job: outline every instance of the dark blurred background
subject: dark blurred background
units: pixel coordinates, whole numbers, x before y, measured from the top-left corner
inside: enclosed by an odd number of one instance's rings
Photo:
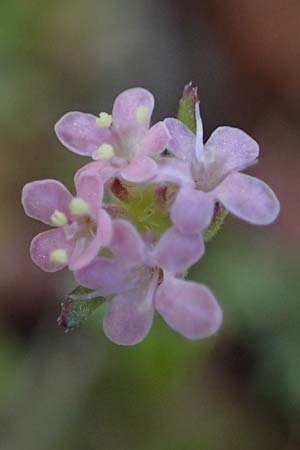
[[[0,7],[0,206],[0,268],[0,450],[294,450],[300,448],[299,414],[300,408],[300,312],[299,303],[300,281],[300,4],[299,0],[186,0],[181,2],[174,0],[1,0]],[[114,97],[125,88],[140,86],[151,90],[156,98],[155,120],[175,115],[183,86],[191,80],[198,84],[206,139],[218,125],[233,125],[244,129],[261,144],[261,162],[248,172],[259,176],[272,186],[281,201],[282,209],[279,219],[271,227],[251,227],[232,218],[227,219],[222,232],[208,246],[206,256],[190,275],[206,283],[214,290],[224,310],[224,325],[216,337],[192,343],[176,335],[158,318],[147,340],[132,349],[115,346],[103,336],[100,312],[79,329],[67,335],[55,325],[62,295],[76,285],[68,273],[45,274],[33,265],[28,254],[29,240],[44,227],[26,217],[19,202],[23,184],[34,179],[58,178],[72,189],[72,177],[75,170],[88,161],[69,152],[57,141],[53,129],[54,122],[69,109],[93,112],[110,111]]]

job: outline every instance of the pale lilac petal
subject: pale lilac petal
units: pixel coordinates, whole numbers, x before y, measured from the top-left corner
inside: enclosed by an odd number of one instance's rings
[[[151,179],[156,175],[157,171],[157,165],[154,160],[147,156],[141,156],[137,157],[130,162],[127,167],[121,170],[121,176],[126,180],[130,182],[142,182],[147,181]]]
[[[97,229],[95,237],[84,236],[78,239],[75,246],[70,259],[69,266],[71,271],[78,270],[88,265],[92,260],[96,258],[101,248],[108,246],[111,240],[112,236],[112,222],[109,215],[103,208],[98,211],[97,225]]]
[[[75,174],[74,180],[77,185],[77,180],[83,175],[93,176],[98,175],[103,185],[111,178],[115,176],[120,172],[120,168],[112,165],[110,161],[94,161],[87,164],[79,169]]]
[[[98,149],[101,144],[106,143],[111,144],[113,141],[113,137],[111,128],[102,128],[96,123],[97,117],[91,114],[79,112],[68,112],[55,124],[55,131],[58,138],[62,144],[74,153],[86,156],[91,156]]]
[[[146,250],[145,245],[139,233],[132,224],[124,220],[115,220],[113,223],[113,229],[112,240],[110,246],[111,250],[116,256],[118,260],[125,265],[130,266],[136,266],[144,263]]]
[[[94,175],[90,174],[86,171],[81,173],[81,175],[75,178],[75,183],[78,197],[82,198],[88,203],[90,212],[91,215],[96,218],[99,210],[101,206],[102,202],[104,187],[102,179],[98,174]]]
[[[164,120],[170,134],[170,139],[168,145],[168,150],[173,153],[176,157],[185,161],[190,161],[195,157],[196,138],[194,134],[180,121],[176,119],[172,118],[168,118]]]
[[[171,328],[188,338],[194,340],[204,338],[209,336],[216,332],[220,326],[222,321],[222,312],[214,296],[206,286],[190,281],[185,281],[168,276],[163,282],[158,289],[155,296],[155,306],[157,310]]]
[[[201,234],[187,236],[182,234],[173,228],[170,228],[162,237],[151,254],[151,257],[153,264],[158,266],[170,273],[176,274],[180,274],[187,270],[190,266],[198,261],[203,255],[205,249],[203,239]]]
[[[56,180],[52,180],[44,180],[31,182],[25,185],[22,192],[22,203],[25,211],[28,216],[41,221],[52,226],[51,215],[57,210],[65,214],[69,218],[69,204],[72,198],[70,193],[63,184]]]
[[[211,222],[214,210],[214,199],[212,195],[194,189],[190,187],[186,187],[179,190],[171,210],[171,217],[174,225],[181,233],[193,235],[198,233],[206,228]]]
[[[154,155],[160,153],[166,149],[168,143],[170,138],[170,134],[167,127],[165,123],[161,121],[151,127],[145,136],[141,144],[140,154],[150,155]]]
[[[242,173],[231,173],[214,192],[215,195],[227,210],[241,219],[256,225],[266,225],[272,223],[277,217],[279,213],[280,207],[279,201],[274,193],[268,185],[262,181],[258,179]]]
[[[203,146],[204,148],[203,141],[203,124],[202,119],[200,113],[200,104],[198,100],[195,105],[195,109],[196,127],[196,149],[195,147],[196,158],[201,161],[201,156],[203,152]]]
[[[113,118],[113,128],[121,135],[131,130],[135,130],[139,133],[144,133],[149,127],[151,117],[154,106],[154,97],[150,92],[142,88],[133,88],[125,91],[118,95],[114,103],[112,114]],[[138,108],[145,107],[145,115],[144,120],[140,121],[137,119]]]
[[[117,294],[129,289],[135,288],[139,281],[139,278],[131,275],[130,271],[125,270],[121,264],[110,258],[101,257],[97,257],[88,265],[81,269],[74,272],[74,276],[79,283],[89,288],[99,291],[99,295],[108,296]]]
[[[172,157],[163,157],[156,161],[157,165],[157,172],[155,176],[152,181],[155,183],[166,182],[170,182],[180,186],[188,186],[186,185],[194,186],[194,181],[190,169],[190,165],[183,161]]]
[[[233,171],[240,171],[253,164],[259,155],[259,147],[256,141],[243,131],[236,128],[224,126],[216,129],[212,134],[204,146],[204,152],[210,154],[209,159],[216,159],[215,170],[214,178],[218,178],[220,181]]]
[[[70,255],[73,249],[73,241],[68,241],[65,236],[64,230],[60,228],[55,229],[43,232],[34,237],[32,241],[31,240],[30,251],[31,257],[35,264],[45,271],[50,272],[55,272],[65,267],[68,264],[61,264],[50,261],[50,253],[54,250],[58,249],[62,249],[66,251],[68,256]]]
[[[104,331],[108,338],[115,343],[122,345],[134,345],[143,340],[148,333],[151,327],[154,315],[153,296],[153,292],[148,293],[149,285],[140,285],[137,289],[125,292],[115,297],[109,305],[103,320],[103,325]]]

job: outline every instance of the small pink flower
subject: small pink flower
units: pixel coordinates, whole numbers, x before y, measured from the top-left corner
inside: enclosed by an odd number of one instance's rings
[[[168,148],[177,158],[166,158],[159,162],[159,171],[154,181],[172,181],[181,186],[171,211],[171,217],[177,229],[184,233],[191,234],[197,233],[205,228],[210,224],[213,214],[215,201],[218,201],[230,212],[241,219],[256,225],[267,225],[274,221],[279,213],[280,205],[274,193],[266,183],[254,177],[240,173],[240,171],[254,164],[259,154],[258,144],[248,135],[240,129],[225,126],[217,128],[205,144],[203,144],[203,131],[198,104],[196,104],[197,131],[196,136],[180,121],[172,118],[164,119],[171,136]]]
[[[105,210],[101,208],[101,204],[103,193],[103,187],[98,176],[83,175],[76,178],[77,197],[73,197],[69,191],[58,180],[44,180],[31,182],[24,186],[22,194],[22,204],[27,215],[48,224],[56,227],[56,229],[43,232],[39,234],[32,240],[30,248],[31,257],[36,264],[45,271],[52,272],[58,271],[68,265],[71,270],[78,270],[91,262],[97,255],[101,247],[109,244],[112,230],[111,219]]]
[[[147,90],[140,88],[134,88],[125,91],[116,98],[111,115],[102,112],[98,117],[91,114],[79,112],[70,112],[64,115],[55,125],[56,134],[63,145],[73,152],[81,155],[88,156],[105,163],[98,166],[102,168],[108,165],[115,167],[115,175],[119,174],[126,180],[134,182],[142,182],[150,179],[157,173],[157,165],[152,156],[159,154],[165,149],[169,139],[169,132],[164,122],[159,122],[149,129],[150,121],[154,105],[153,95]]]
[[[92,295],[111,297],[103,322],[104,332],[113,342],[123,345],[133,345],[143,340],[151,328],[155,310],[163,317],[170,327],[189,339],[198,339],[206,337],[214,333],[220,326],[222,319],[222,312],[214,296],[206,286],[190,281],[185,281],[179,277],[184,272],[194,263],[200,259],[205,251],[201,234],[194,236],[185,236],[173,228],[167,231],[153,248],[143,240],[137,231],[130,223],[123,220],[115,220],[113,226],[113,233],[110,248],[113,254],[112,258],[98,257],[87,266],[80,270],[75,272],[75,276],[79,283],[96,290]]]

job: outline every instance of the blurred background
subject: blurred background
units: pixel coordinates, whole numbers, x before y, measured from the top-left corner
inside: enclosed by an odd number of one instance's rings
[[[51,0],[0,0],[0,203],[1,207],[0,236],[0,450],[7,450],[294,450],[300,448],[300,310],[299,303],[300,281],[300,4],[299,0],[202,0]],[[125,88],[141,86],[153,92],[156,99],[155,120],[175,115],[183,86],[191,80],[198,84],[206,139],[219,124],[242,127],[261,144],[261,162],[248,172],[260,177],[272,186],[281,201],[282,211],[276,223],[269,227],[252,227],[228,217],[222,231],[208,246],[206,257],[191,271],[191,277],[208,284],[218,297],[224,311],[224,325],[216,337],[192,343],[177,335],[158,319],[146,340],[132,349],[110,344],[102,332],[101,311],[80,328],[67,335],[56,324],[63,294],[76,285],[68,273],[46,274],[33,265],[27,252],[31,238],[45,227],[25,216],[20,203],[22,185],[35,179],[58,178],[71,189],[73,172],[88,161],[65,150],[54,135],[53,124],[68,110],[79,110],[91,112],[110,111],[114,97]]]

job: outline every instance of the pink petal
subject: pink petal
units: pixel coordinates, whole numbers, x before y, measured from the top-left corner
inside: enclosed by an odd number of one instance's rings
[[[206,286],[193,282],[180,280],[170,276],[165,279],[156,292],[155,301],[155,307],[170,327],[184,336],[194,340],[204,338],[209,336],[216,332],[220,326],[222,321],[222,312],[214,296]]]
[[[254,163],[259,154],[259,147],[256,141],[243,131],[236,128],[224,126],[216,129],[209,138],[204,147],[204,152],[209,152],[210,150],[217,160],[217,173],[215,175],[220,181],[233,171],[239,171],[244,169]]]
[[[190,187],[186,187],[179,190],[176,198],[171,210],[171,218],[176,228],[183,234],[196,234],[205,229],[210,224],[214,210],[214,199],[210,194],[198,191]]]
[[[133,88],[125,91],[118,95],[115,100],[112,113],[113,119],[113,127],[120,134],[126,133],[129,130],[136,130],[139,135],[140,132],[144,133],[149,127],[151,117],[154,106],[154,97],[150,92],[142,88]],[[142,123],[137,120],[137,109],[142,106],[148,109],[148,117]]]
[[[196,138],[194,134],[180,121],[176,119],[172,118],[168,118],[164,121],[169,131],[170,135],[170,139],[168,145],[168,150],[173,153],[176,157],[185,161],[190,161],[194,158],[195,154]]]
[[[126,180],[130,182],[141,182],[148,181],[156,175],[157,171],[157,165],[154,160],[147,156],[138,156],[129,163],[127,167],[121,170],[121,176]]]
[[[96,235],[92,238],[86,236],[79,238],[72,253],[69,264],[69,267],[71,271],[78,270],[89,264],[92,260],[96,258],[101,248],[109,245],[112,235],[112,223],[110,217],[104,209],[100,209],[98,213],[97,230]]]
[[[103,323],[104,331],[108,338],[115,343],[122,345],[134,345],[143,340],[148,333],[151,327],[154,315],[153,294],[151,286],[147,285],[142,285],[137,289],[122,293],[114,298],[109,305],[104,318]],[[147,293],[150,289],[151,293]]]
[[[28,216],[41,221],[47,224],[52,225],[51,217],[55,210],[62,212],[69,218],[69,204],[72,198],[70,193],[63,184],[56,180],[42,180],[32,182],[25,185],[22,192],[22,203],[25,211]]]
[[[58,138],[62,144],[74,153],[86,156],[91,156],[99,147],[103,143],[112,144],[113,138],[111,128],[102,128],[96,124],[97,117],[91,114],[79,112],[68,112],[55,124],[55,131]]]
[[[65,234],[62,228],[55,229],[43,232],[34,237],[32,241],[31,240],[30,251],[31,257],[35,264],[45,271],[50,272],[55,272],[65,267],[68,264],[60,264],[51,262],[49,258],[52,251],[58,249],[62,249],[66,250],[68,257],[71,253],[73,248],[73,242],[66,240]]]
[[[95,175],[89,174],[87,170],[86,172],[81,172],[81,175],[76,177],[75,180],[77,195],[83,199],[89,204],[90,212],[93,217],[97,217],[98,212],[101,206],[102,202],[104,188],[102,179],[99,175]]]
[[[176,274],[180,274],[187,270],[190,266],[198,261],[203,255],[205,249],[203,239],[201,234],[187,236],[182,234],[173,228],[170,228],[162,237],[151,254],[153,264],[158,266],[170,273]]]
[[[74,272],[74,275],[77,281],[81,284],[92,289],[99,291],[99,295],[108,296],[123,292],[125,290],[131,289],[135,288],[139,280],[137,277],[133,276],[118,263],[116,261],[109,258],[101,257],[97,257],[88,265],[81,269]]]
[[[120,262],[128,266],[136,266],[144,263],[146,250],[145,249],[145,245],[141,237],[138,232],[132,224],[124,220],[115,220],[113,223],[113,233],[111,242],[110,247],[112,251]]]
[[[164,122],[159,122],[151,127],[145,136],[141,144],[141,149],[140,154],[151,155],[160,153],[165,150],[170,139],[170,135],[167,127]]]
[[[242,173],[231,173],[214,192],[215,195],[225,207],[228,210],[239,218],[256,225],[266,225],[272,223],[278,216],[280,209],[280,204],[275,194],[266,183],[258,179]]]
[[[99,176],[100,180],[103,185],[111,178],[117,175],[120,171],[119,167],[113,166],[110,161],[94,161],[87,164],[78,170],[75,174],[74,180],[77,185],[77,181],[82,174],[90,176],[95,176],[95,175]]]
[[[181,160],[171,157],[163,157],[157,161],[157,172],[155,176],[152,181],[155,183],[166,182],[170,182],[176,184],[180,186],[185,186],[187,185],[194,186],[194,180],[193,180],[189,164]]]

